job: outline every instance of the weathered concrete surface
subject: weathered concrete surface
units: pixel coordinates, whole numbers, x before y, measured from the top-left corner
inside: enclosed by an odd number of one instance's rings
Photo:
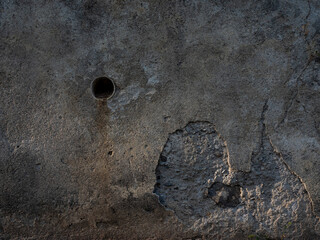
[[[202,122],[189,123],[186,127],[171,134],[161,154],[156,171],[157,181],[154,192],[158,195],[160,203],[175,213],[180,220],[191,228],[206,236],[216,239],[220,237],[227,239],[236,238],[235,233],[252,231],[256,235],[248,234],[254,236],[274,239],[284,235],[289,239],[302,237],[301,233],[308,231],[315,234],[314,227],[319,224],[319,220],[312,212],[310,199],[306,190],[299,177],[292,173],[281,157],[277,155],[265,135],[264,126],[259,153],[253,157],[250,173],[230,171],[228,163],[228,150],[226,144],[210,123]]]
[[[205,1],[104,1],[100,0],[82,1],[18,1],[0,0],[0,7],[0,88],[0,237],[19,239],[23,237],[62,239],[109,238],[113,239],[180,238],[246,238],[251,234],[267,234],[275,238],[285,234],[290,238],[309,239],[320,234],[318,220],[320,213],[320,93],[319,71],[320,33],[320,4],[317,0]],[[259,158],[278,166],[278,176],[270,180],[271,184],[266,191],[278,191],[274,183],[287,186],[285,194],[271,199],[282,200],[270,203],[251,200],[243,194],[239,200],[252,222],[245,224],[238,215],[225,215],[225,225],[214,230],[209,226],[219,218],[205,217],[207,223],[195,224],[186,220],[172,207],[166,208],[158,202],[158,196],[154,194],[159,156],[175,131],[186,127],[189,122],[207,122],[213,125],[225,143],[226,152],[222,159],[229,180],[236,181],[239,186],[254,195],[259,194],[260,181],[250,186],[249,179],[272,175],[270,168],[264,176]],[[93,98],[90,87],[91,81],[100,76],[112,77],[117,87],[115,94],[107,103]],[[212,211],[228,212],[241,207],[215,207]],[[213,195],[222,190],[221,186],[210,193],[213,202],[223,200]],[[209,153],[202,157],[214,165],[216,161]]]

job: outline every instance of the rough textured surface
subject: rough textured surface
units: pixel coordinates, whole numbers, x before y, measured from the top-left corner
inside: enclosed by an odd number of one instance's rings
[[[295,174],[291,172],[281,158],[274,152],[272,147],[265,135],[261,136],[261,144],[259,153],[253,157],[251,173],[231,172],[227,162],[228,156],[227,147],[212,125],[208,123],[198,122],[188,124],[186,127],[171,134],[160,157],[156,171],[157,179],[154,192],[159,196],[159,201],[166,207],[173,210],[179,219],[193,229],[208,237],[215,239],[222,236],[226,239],[235,238],[241,233],[243,237],[253,235],[258,237],[273,238],[284,236],[290,239],[301,239],[305,230],[317,236],[320,232],[313,229],[319,224],[319,220],[312,212],[310,199],[304,185]]]
[[[290,229],[286,235],[300,239],[316,238],[320,227],[316,216],[320,216],[320,84],[319,79],[320,3],[316,0],[286,0],[174,1],[76,0],[36,1],[0,0],[0,238],[105,239],[168,239],[212,237],[237,239],[246,238],[251,234],[261,234],[281,238],[282,228]],[[190,152],[186,159],[196,156],[198,166],[203,167],[209,162],[203,174],[216,173],[218,180],[208,187],[208,197],[200,201],[212,201],[210,217],[202,210],[194,214],[195,221],[183,220],[184,208],[173,208],[169,199],[176,195],[168,188],[159,188],[167,197],[167,209],[159,203],[155,190],[159,156],[168,154],[163,146],[174,138],[176,129],[184,130],[191,122],[198,123],[209,122],[223,138],[222,156],[215,156],[207,145],[208,152],[200,156]],[[95,100],[90,89],[92,80],[104,76],[114,79],[116,91],[113,97],[107,101]],[[228,206],[230,192],[236,192],[240,186],[240,204]],[[211,224],[223,217],[218,212],[224,215],[221,228],[213,230]],[[216,134],[205,132],[205,138],[220,139]],[[185,150],[178,145],[169,147],[177,152]],[[181,168],[181,160],[177,159],[171,163]],[[248,219],[233,218],[237,212]],[[188,148],[200,143],[194,140]],[[269,188],[263,184],[262,179],[270,184]],[[196,185],[191,185],[197,192],[201,192]],[[165,176],[171,172],[159,170]],[[182,184],[175,174],[174,180]],[[233,226],[224,232],[227,226]],[[292,225],[286,228],[289,221]]]

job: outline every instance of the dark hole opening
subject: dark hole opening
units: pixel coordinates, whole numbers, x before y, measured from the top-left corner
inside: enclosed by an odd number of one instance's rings
[[[112,80],[106,77],[99,77],[92,82],[92,86],[91,86],[94,97],[100,99],[108,99],[112,97],[115,91],[115,86]]]

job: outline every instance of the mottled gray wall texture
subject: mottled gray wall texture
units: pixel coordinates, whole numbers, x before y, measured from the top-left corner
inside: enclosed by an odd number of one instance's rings
[[[289,239],[320,239],[320,1],[315,0],[77,0],[0,0],[0,239]]]

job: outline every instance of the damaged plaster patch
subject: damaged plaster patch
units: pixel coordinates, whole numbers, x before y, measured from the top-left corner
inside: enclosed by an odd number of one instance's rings
[[[240,229],[245,232],[263,234],[269,237],[280,237],[289,221],[292,226],[286,236],[298,236],[307,226],[315,226],[319,221],[313,214],[310,199],[304,186],[297,176],[291,172],[274,151],[263,130],[260,149],[259,153],[253,155],[251,172],[247,173],[243,172],[231,172],[227,162],[228,152],[226,144],[216,131],[213,125],[207,122],[194,122],[189,124],[184,128],[178,130],[170,135],[162,151],[156,170],[157,181],[154,188],[154,192],[159,198],[160,203],[169,209],[173,210],[177,217],[187,226],[204,230],[211,235],[229,237]]]
[[[159,83],[159,79],[158,81],[157,76],[153,76],[149,78],[147,82],[147,85],[154,86]]]
[[[112,110],[110,111],[115,112],[118,110],[123,110],[126,105],[130,104],[130,102],[135,101],[138,99],[140,94],[144,93],[145,89],[140,87],[138,84],[133,84],[121,90],[120,91],[117,96],[109,101],[108,102],[108,107]]]
[[[147,84],[147,86],[151,86],[152,87],[158,84],[159,83],[159,79],[156,73],[159,71],[160,67],[155,63],[147,65],[148,64],[143,63],[141,64],[148,79]]]

